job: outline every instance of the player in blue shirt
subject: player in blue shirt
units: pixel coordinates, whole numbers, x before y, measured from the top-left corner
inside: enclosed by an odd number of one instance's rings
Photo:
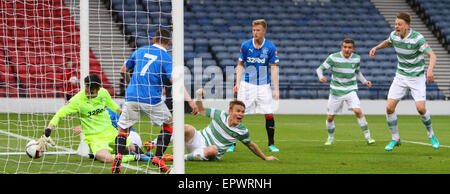
[[[245,103],[246,107],[246,114],[265,114],[266,122],[266,128],[268,136],[268,140],[269,150],[273,152],[279,152],[279,149],[274,146],[274,132],[275,123],[273,117],[273,100],[279,100],[279,92],[277,63],[279,62],[275,45],[264,37],[268,25],[264,19],[259,19],[252,22],[252,28],[253,38],[242,43],[238,65],[236,71],[236,83],[234,89],[234,93],[237,94],[237,98]],[[227,151],[232,152],[234,149],[234,145]],[[272,81],[273,87],[273,94],[270,85]],[[241,75],[245,72],[244,76]]]
[[[172,126],[172,117],[170,112],[166,105],[161,98],[165,80],[169,79],[172,83],[172,57],[168,54],[166,49],[170,44],[170,32],[164,28],[156,31],[152,46],[145,46],[134,51],[121,69],[121,74],[131,70],[133,71],[131,78],[126,91],[125,104],[124,102],[122,113],[119,119],[118,126],[119,133],[116,139],[116,157],[112,169],[112,173],[120,173],[121,155],[124,151],[127,137],[130,127],[140,120],[140,114],[143,113],[152,121],[153,125],[162,126],[161,131],[157,138],[157,143],[155,153],[151,163],[159,167],[161,171],[165,172],[169,171],[162,159],[163,154],[169,143],[173,131]],[[192,114],[197,114],[197,108],[185,89],[184,94],[185,98],[193,110]]]

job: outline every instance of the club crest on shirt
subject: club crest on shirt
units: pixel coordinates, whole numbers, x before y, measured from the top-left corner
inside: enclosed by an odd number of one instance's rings
[[[268,48],[263,48],[262,53],[260,56],[260,58],[267,58],[268,54],[267,56],[268,52]]]

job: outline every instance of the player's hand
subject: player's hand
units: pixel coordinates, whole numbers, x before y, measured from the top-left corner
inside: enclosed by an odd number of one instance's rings
[[[233,89],[233,93],[236,94],[238,93],[239,88],[239,84],[236,84]]]
[[[429,70],[431,71],[427,71],[427,83],[433,83],[434,81],[434,76],[433,71]]]
[[[279,159],[273,156],[268,156],[264,159],[267,160],[279,160]]]
[[[39,150],[46,152],[48,148],[48,144],[52,144],[50,145],[55,146],[55,144],[53,140],[52,140],[50,136],[48,137],[47,137],[44,135],[43,134],[39,140],[38,141],[38,145],[37,143]]]
[[[200,89],[196,90],[196,97],[200,99],[204,96],[204,88],[198,88]]]
[[[79,135],[82,131],[82,130],[81,126],[78,126],[74,128],[73,131],[73,135]]]
[[[276,90],[273,92],[273,97],[275,100],[279,100],[280,97],[279,92],[280,91]]]
[[[327,82],[327,78],[326,77],[322,77],[320,80],[320,82],[325,83]]]
[[[375,53],[377,49],[375,48],[377,47],[373,47],[370,51],[369,54],[370,58],[374,59],[373,58],[375,57]]]
[[[372,85],[371,81],[366,81],[365,84],[369,89]]]
[[[195,115],[196,114],[199,112],[197,105],[195,103],[191,102],[192,103],[189,103],[192,110],[191,114]]]

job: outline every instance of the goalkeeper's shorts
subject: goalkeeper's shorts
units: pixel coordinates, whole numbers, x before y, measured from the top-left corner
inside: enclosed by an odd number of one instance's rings
[[[98,134],[86,135],[85,134],[84,140],[89,146],[91,152],[95,154],[99,151],[105,149],[107,149],[110,153],[114,154],[115,146],[115,140],[118,134],[118,131],[111,126],[112,128]],[[126,144],[127,148],[131,143],[131,141],[128,137]]]

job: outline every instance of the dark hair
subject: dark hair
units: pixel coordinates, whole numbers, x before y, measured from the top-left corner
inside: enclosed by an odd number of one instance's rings
[[[408,25],[410,25],[411,17],[409,13],[405,12],[399,12],[396,17],[396,18],[404,20]]]
[[[350,43],[353,44],[354,48],[355,46],[355,44],[353,39],[349,38],[345,38],[342,43],[343,44],[344,43],[348,43],[346,44]]]
[[[156,31],[155,36],[155,42],[157,43],[164,44],[168,44],[170,40],[170,36],[171,36],[169,31],[165,29],[158,29],[160,30]]]
[[[86,76],[84,80],[84,82],[87,88],[89,88],[89,90],[96,90],[100,88],[101,86],[101,78],[96,74],[91,74],[87,76]]]
[[[234,105],[240,105],[244,107],[245,108],[246,108],[244,103],[242,101],[235,99],[231,101],[230,101],[229,105],[229,109],[232,109]]]

